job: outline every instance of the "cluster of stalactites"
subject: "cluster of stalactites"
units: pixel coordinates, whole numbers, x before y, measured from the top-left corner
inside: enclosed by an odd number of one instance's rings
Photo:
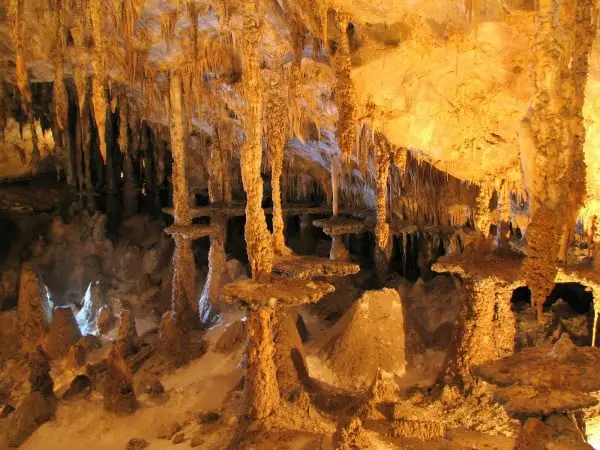
[[[404,148],[398,148],[392,154],[393,164],[390,170],[388,203],[388,209],[392,215],[391,220],[407,220],[416,224],[446,225],[460,227],[472,221],[472,208],[475,202],[476,194],[476,186],[457,179],[421,160]]]
[[[596,28],[592,16],[593,2],[588,0],[571,0],[558,3],[548,0],[540,0],[533,69],[534,87],[534,98],[529,115],[524,121],[529,127],[522,126],[522,143],[530,143],[521,147],[522,159],[529,162],[524,171],[530,199],[531,220],[528,229],[528,256],[525,266],[525,275],[532,292],[532,303],[541,311],[546,297],[553,286],[559,260],[565,260],[569,240],[585,193],[582,181],[585,173],[582,147],[585,133],[582,121],[582,111],[588,66],[588,60]]]

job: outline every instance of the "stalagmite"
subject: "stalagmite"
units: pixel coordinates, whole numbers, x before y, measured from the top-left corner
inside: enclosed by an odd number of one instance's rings
[[[249,313],[247,323],[248,337],[249,335],[247,352],[248,356],[248,365],[245,388],[248,401],[247,407],[249,417],[259,419],[267,417],[273,410],[279,401],[279,391],[276,376],[276,368],[274,362],[274,351],[272,325],[272,320],[273,311],[269,309],[260,309]]]
[[[379,134],[376,137],[374,158],[376,171],[376,209],[377,221],[375,229],[376,242],[375,255],[374,254],[380,284],[383,285],[389,269],[389,264],[393,247],[393,237],[390,233],[390,227],[388,222],[387,205],[388,179],[391,162],[391,152],[385,138]]]
[[[226,216],[219,215],[211,218],[211,225],[213,225],[213,232],[210,237],[211,243],[208,258],[208,273],[200,300],[199,312],[201,324],[206,327],[214,324],[219,318],[219,309],[217,303],[220,298],[220,294],[227,265],[227,256],[225,250],[225,244],[228,220]],[[213,143],[210,147],[209,172],[209,198],[212,204],[225,204],[225,186],[223,182],[225,170],[221,156],[222,149],[219,143]]]
[[[173,157],[173,191],[174,217],[175,225],[182,226],[190,226],[192,222],[190,212],[188,182],[186,172],[186,159],[184,128],[181,79],[176,73],[172,73],[170,80],[170,127],[171,149]],[[175,238],[175,251],[173,257],[172,310],[181,317],[189,316],[193,309],[195,290],[195,264],[192,250],[191,239],[179,234]]]
[[[241,166],[243,186],[247,196],[245,232],[248,256],[254,278],[259,278],[270,273],[272,268],[273,251],[270,234],[267,228],[266,219],[262,207],[263,187],[260,172],[262,156],[262,145],[261,141],[263,100],[260,75],[260,62],[259,53],[263,11],[262,0],[252,0],[244,3],[243,12],[243,25],[242,48],[243,58],[242,67],[243,71],[242,82],[247,104],[246,119],[246,142],[241,151]]]
[[[461,307],[452,335],[443,375],[445,384],[457,384],[468,385],[473,381],[472,368],[484,362],[510,355],[514,352],[515,343],[516,323],[511,307],[511,298],[514,286],[500,278],[488,277],[481,279],[468,277],[465,281],[467,296],[464,303]]]
[[[32,351],[40,341],[47,330],[49,322],[49,314],[47,301],[42,281],[34,269],[30,264],[23,264],[19,282],[18,307],[17,307],[21,345],[26,351]]]
[[[283,167],[284,149],[286,141],[286,124],[285,119],[288,115],[285,101],[281,92],[283,87],[275,79],[269,90],[266,106],[266,118],[267,116],[266,135],[267,141],[270,149],[271,169],[271,178],[273,209],[273,249],[276,254],[291,254],[291,250],[285,245],[284,230],[284,223],[282,210],[281,176]]]
[[[490,207],[490,201],[493,191],[490,186],[484,183],[480,187],[476,202],[476,209],[474,213],[475,228],[487,238],[490,232],[490,227],[493,222]]]

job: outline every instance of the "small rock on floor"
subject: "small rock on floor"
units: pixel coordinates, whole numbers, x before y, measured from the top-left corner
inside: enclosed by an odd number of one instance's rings
[[[190,444],[191,448],[195,448],[201,446],[205,442],[204,438],[200,435],[196,435],[191,439]]]
[[[146,448],[150,445],[145,439],[135,438],[133,438],[128,441],[126,448],[126,450],[142,450]]]
[[[161,425],[158,431],[157,436],[158,439],[164,439],[171,440],[175,434],[181,430],[181,425],[176,422],[165,424]]]
[[[185,439],[185,437],[184,433],[176,433],[172,440],[173,445],[174,444],[178,444],[182,443]]]

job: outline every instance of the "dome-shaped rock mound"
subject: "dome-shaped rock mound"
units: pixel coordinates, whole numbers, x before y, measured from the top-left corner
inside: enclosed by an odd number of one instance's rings
[[[340,384],[350,387],[360,388],[368,386],[377,374],[378,369],[400,376],[405,373],[406,361],[404,318],[402,301],[397,291],[389,288],[376,291],[367,291],[360,298],[324,336],[320,347],[319,354],[329,368],[337,377]]]

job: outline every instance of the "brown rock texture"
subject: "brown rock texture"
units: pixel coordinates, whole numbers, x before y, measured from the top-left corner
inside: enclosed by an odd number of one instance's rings
[[[48,322],[46,317],[47,301],[43,282],[31,265],[26,263],[22,267],[20,278],[18,304],[18,317],[21,343],[25,351],[32,351],[40,341],[47,330]]]
[[[227,326],[223,333],[219,338],[215,344],[214,351],[225,353],[233,351],[239,348],[247,339],[246,326],[246,321],[238,320]]]
[[[298,332],[295,318],[299,315],[294,312],[289,312],[279,319],[274,331],[274,341],[275,345],[274,360],[276,368],[276,373],[280,396],[287,399],[298,394],[303,389],[304,385],[308,380],[308,372],[302,340]]]
[[[262,156],[262,128],[263,102],[262,89],[260,77],[260,57],[259,52],[262,22],[264,13],[262,0],[243,3],[242,68],[243,73],[242,82],[247,104],[246,119],[246,142],[241,151],[241,164],[242,180],[247,199],[245,233],[247,250],[253,277],[258,278],[271,273],[273,254],[273,248],[264,213],[262,207],[263,187],[260,171]]]
[[[115,342],[112,347],[107,361],[108,369],[104,385],[104,406],[105,410],[119,414],[133,414],[137,408],[137,402],[133,387],[133,378],[130,370],[122,355],[123,351],[121,342]]]
[[[189,338],[187,335],[188,330],[185,324],[177,314],[171,311],[167,311],[163,316],[160,323],[159,332],[159,352],[162,357],[171,363],[176,367],[181,366],[189,360]]]
[[[44,339],[44,347],[47,354],[51,359],[61,358],[67,356],[71,347],[76,344],[81,337],[81,333],[78,326],[72,311],[71,307],[56,307],[53,312],[52,321],[47,334]]]
[[[516,321],[510,305],[513,288],[503,280],[491,278],[485,278],[478,280],[466,280],[465,285],[467,296],[464,303],[461,307],[452,335],[444,375],[446,383],[469,383],[473,377],[471,370],[475,366],[490,360],[498,359],[513,354],[516,343]]]
[[[379,369],[401,376],[405,373],[406,363],[404,316],[402,301],[397,291],[390,289],[384,289],[377,291],[367,291],[357,301],[327,333],[323,338],[319,353],[333,372],[345,385],[368,387],[377,374]],[[366,359],[363,355],[370,355]]]
[[[245,388],[247,399],[248,416],[253,419],[261,419],[269,416],[280,400],[280,396],[277,381],[276,367],[274,361],[274,350],[272,326],[272,312],[267,309],[259,309],[248,313],[247,327],[248,331],[248,365],[245,380]]]

